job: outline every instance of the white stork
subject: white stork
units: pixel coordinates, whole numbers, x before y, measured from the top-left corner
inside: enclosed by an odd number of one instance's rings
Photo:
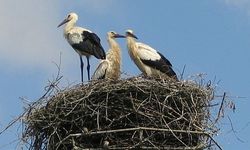
[[[100,42],[100,39],[96,34],[89,30],[84,28],[75,26],[76,22],[78,19],[78,15],[75,13],[69,13],[66,19],[65,19],[57,26],[59,27],[63,25],[64,24],[66,24],[64,28],[64,36],[68,42],[79,55],[80,56],[81,70],[81,80],[83,83],[83,68],[84,64],[82,58],[83,55],[86,56],[87,60],[87,64],[88,80],[90,80],[90,68],[89,59],[91,55],[95,56],[98,59],[105,59],[106,57],[104,50]]]
[[[94,73],[92,77],[92,79],[96,80],[97,79],[111,79],[115,80],[119,79],[120,75],[121,54],[119,43],[116,42],[115,38],[125,38],[125,36],[119,34],[113,31],[111,31],[107,33],[107,40],[110,48],[107,53],[106,58],[105,60],[101,60],[101,61]]]
[[[129,54],[131,58],[137,66],[143,73],[145,75],[150,77],[163,78],[168,77],[178,80],[175,72],[174,72],[172,68],[172,64],[160,53],[148,45],[144,44],[145,43],[136,42],[135,39],[137,39],[132,30],[128,30],[126,31],[127,45]]]

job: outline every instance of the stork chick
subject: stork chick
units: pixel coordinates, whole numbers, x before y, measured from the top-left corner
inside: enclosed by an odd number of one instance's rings
[[[116,42],[115,38],[125,38],[125,36],[119,34],[113,31],[111,31],[107,33],[107,40],[110,48],[107,53],[106,58],[105,60],[101,60],[101,61],[94,73],[92,77],[92,79],[107,79],[118,80],[120,76],[121,57],[121,53],[119,44]]]

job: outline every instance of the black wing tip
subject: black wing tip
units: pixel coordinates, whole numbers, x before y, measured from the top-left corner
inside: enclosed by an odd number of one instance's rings
[[[179,81],[179,80],[176,74],[173,70],[171,66],[168,71],[168,72],[165,73],[171,78],[177,81]]]
[[[167,61],[166,63],[165,59],[161,59],[156,61],[148,60],[141,59],[141,60],[144,64],[148,66],[156,69],[165,74],[171,78],[172,78],[178,81],[177,75],[176,74],[172,68],[172,64],[171,66]]]
[[[106,54],[102,46],[101,45],[101,50],[100,48],[101,53],[101,57],[99,58],[103,59],[106,59]]]
[[[104,59],[102,60],[106,59],[106,55],[104,50],[101,46],[97,48],[94,50],[94,56],[98,59]]]
[[[106,55],[102,55],[104,56],[99,56],[101,57],[97,59],[100,59],[105,60],[106,59]]]

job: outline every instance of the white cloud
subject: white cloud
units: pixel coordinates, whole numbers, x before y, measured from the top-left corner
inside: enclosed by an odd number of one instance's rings
[[[232,5],[235,6],[242,6],[249,5],[250,4],[250,0],[224,0],[226,4]]]
[[[1,40],[0,49],[0,63],[8,66],[23,67],[42,67],[46,68],[51,66],[54,67],[51,63],[53,61],[58,60],[61,51],[67,53],[65,45],[62,45],[63,41],[63,37],[61,29],[57,29],[56,25],[64,18],[59,18],[58,4],[56,2],[49,0],[27,0],[23,1],[17,0],[0,0],[0,17],[1,21],[0,26],[0,42]]]
[[[27,0],[23,1],[17,0],[0,0],[0,17],[1,21],[0,26],[0,65],[10,66],[19,68],[28,67],[32,68],[37,67],[45,69],[55,69],[55,66],[50,62],[59,60],[60,52],[63,52],[63,63],[68,65],[75,62],[76,56],[71,52],[73,51],[64,39],[63,40],[62,28],[58,29],[57,26],[69,10],[72,11],[79,9],[99,14],[110,12],[110,7],[114,6],[115,0],[89,0],[77,1],[73,3],[68,1],[38,0]]]
[[[238,8],[244,11],[249,15],[250,15],[250,0],[223,0],[225,4],[226,3],[229,7],[230,6],[237,8]]]

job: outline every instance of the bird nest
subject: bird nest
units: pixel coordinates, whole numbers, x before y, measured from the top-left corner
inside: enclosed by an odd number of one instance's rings
[[[24,123],[24,131],[23,136],[29,144],[29,149],[56,149],[60,150],[77,149],[101,149],[105,148],[110,149],[203,149],[211,146],[213,141],[212,136],[216,130],[210,116],[210,104],[213,99],[213,95],[214,89],[209,86],[199,84],[192,82],[161,81],[138,77],[134,78],[126,79],[115,81],[105,80],[93,81],[89,83],[72,87],[57,92],[52,96],[42,98],[44,102],[29,109],[25,116]]]

